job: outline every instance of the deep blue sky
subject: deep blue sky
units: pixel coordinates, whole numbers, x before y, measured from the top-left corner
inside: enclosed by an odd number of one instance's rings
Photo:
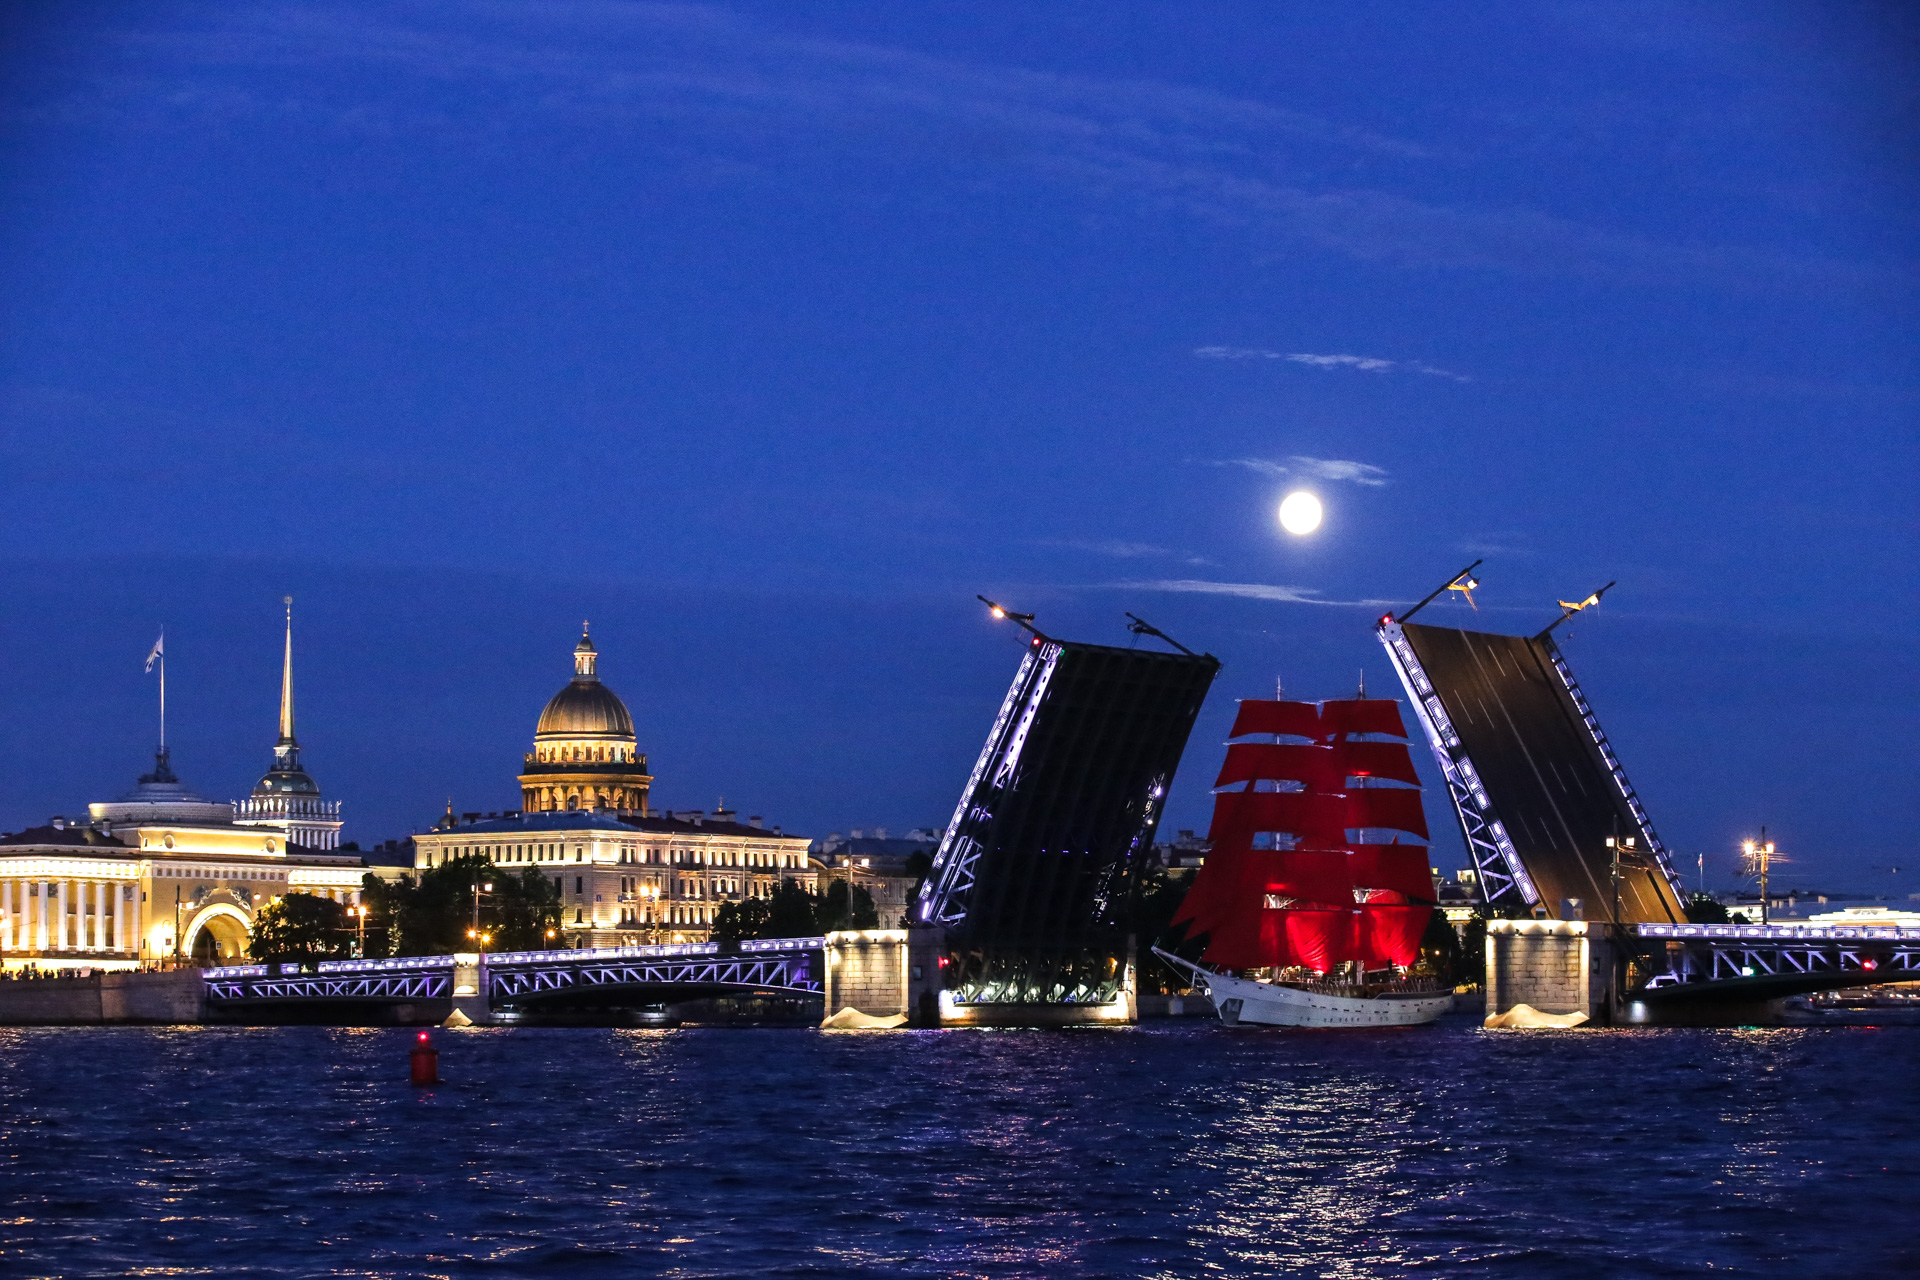
[[[977,590],[1035,610],[1056,634],[1124,642],[1123,608],[1226,660],[1165,825],[1200,828],[1232,700],[1273,688],[1317,698],[1390,683],[1369,619],[1484,556],[1481,626],[1536,629],[1573,593],[1621,581],[1568,649],[1668,844],[1727,868],[1735,841],[1767,822],[1805,882],[1906,893],[1920,816],[1915,325],[1917,22],[1903,5],[1711,4],[647,5],[616,3],[177,4],[146,2],[10,8],[0,110],[0,829],[118,793],[148,761],[153,691],[139,664],[162,621],[169,627],[176,765],[205,794],[242,795],[269,759],[281,594],[298,596],[302,741],[362,843],[408,832],[440,810],[505,808],[540,704],[565,678],[578,620],[592,617],[607,679],[632,705],[667,808],[729,803],[802,831],[944,823],[1020,651],[971,601]],[[1327,525],[1307,541],[1276,532],[1277,498],[1304,483],[1327,501]]]

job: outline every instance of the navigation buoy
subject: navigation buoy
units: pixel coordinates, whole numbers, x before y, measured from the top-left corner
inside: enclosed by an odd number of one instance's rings
[[[420,1030],[410,1055],[411,1083],[415,1086],[431,1086],[439,1083],[437,1071],[438,1050],[431,1044],[429,1031]]]

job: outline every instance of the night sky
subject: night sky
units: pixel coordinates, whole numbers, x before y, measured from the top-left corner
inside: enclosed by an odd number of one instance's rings
[[[630,703],[664,808],[731,806],[801,832],[944,824],[1021,652],[972,596],[1005,599],[1064,637],[1126,644],[1123,609],[1224,660],[1162,831],[1200,826],[1235,697],[1396,690],[1370,622],[1482,557],[1480,611],[1437,605],[1422,620],[1531,632],[1577,594],[1620,581],[1564,644],[1667,844],[1729,885],[1736,842],[1765,824],[1793,863],[1774,883],[1919,893],[1915,290],[1920,18],[1901,4],[1085,4],[143,3],[10,6],[0,98],[0,830],[119,794],[151,763],[155,688],[141,661],[165,624],[175,768],[206,796],[241,796],[270,762],[283,594],[295,595],[299,729],[308,764],[363,845],[429,825],[440,811],[514,807],[521,753],[589,618],[607,682]],[[1308,539],[1279,532],[1274,507],[1296,486],[1322,496],[1327,523]],[[1429,795],[1442,867],[1461,859],[1442,795]]]

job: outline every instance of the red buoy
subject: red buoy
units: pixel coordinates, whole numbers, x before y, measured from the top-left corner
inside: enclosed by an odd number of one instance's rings
[[[431,1086],[439,1083],[437,1071],[438,1050],[431,1045],[429,1031],[421,1030],[411,1051],[411,1083],[415,1086]]]

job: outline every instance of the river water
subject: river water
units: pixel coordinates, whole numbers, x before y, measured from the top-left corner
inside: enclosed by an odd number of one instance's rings
[[[0,1274],[11,1276],[1260,1276],[1879,1276],[1920,1273],[1920,1142],[1914,1134],[1920,1028],[1487,1032],[1461,1018],[1422,1030],[1302,1034],[1167,1021],[1128,1029],[842,1033],[795,1030],[476,1030],[440,1033],[442,1087],[408,1086],[408,1031],[310,1028],[0,1029]]]

